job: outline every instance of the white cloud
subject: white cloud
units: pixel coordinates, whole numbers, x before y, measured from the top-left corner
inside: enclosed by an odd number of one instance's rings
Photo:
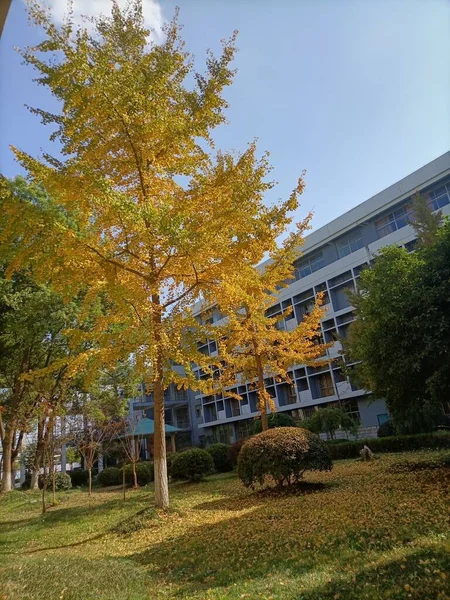
[[[112,0],[73,0],[73,15],[75,23],[83,23],[82,16],[94,17],[101,14],[106,15],[110,14],[112,4]],[[161,40],[163,36],[162,29],[164,22],[161,6],[157,0],[142,0],[144,18],[146,26],[154,30],[157,40]],[[54,20],[58,23],[62,23],[67,12],[67,4],[66,0],[46,0],[45,4],[50,7]],[[121,10],[127,6],[129,0],[116,0]]]

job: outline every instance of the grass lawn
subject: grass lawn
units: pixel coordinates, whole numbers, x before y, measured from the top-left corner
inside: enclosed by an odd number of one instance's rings
[[[153,493],[151,487],[129,493],[125,504],[118,489],[96,490],[90,501],[85,491],[75,490],[58,493],[59,505],[50,509],[44,517],[40,513],[39,495],[29,492],[14,492],[0,501],[0,600],[101,600],[218,599],[352,600],[384,598],[450,600],[450,473],[448,452],[417,452],[383,456],[373,464],[352,460],[337,462],[331,473],[307,475],[309,485],[293,494],[276,495],[272,492],[249,492],[242,487],[235,474],[217,475],[200,484],[176,484],[171,486],[172,508],[168,515],[151,510]],[[433,464],[446,459],[447,467]]]

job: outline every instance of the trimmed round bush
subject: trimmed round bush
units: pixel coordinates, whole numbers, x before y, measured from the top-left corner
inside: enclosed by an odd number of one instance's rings
[[[136,463],[136,467],[137,481],[139,486],[144,486],[153,481],[154,479],[154,471],[152,462],[145,461]],[[129,464],[125,468],[125,478],[127,485],[134,485],[134,482],[132,466],[133,465]]]
[[[295,422],[291,415],[282,412],[280,413],[272,413],[268,415],[268,423],[269,429],[281,427],[296,427]],[[251,434],[257,434],[262,432],[262,426],[261,419],[256,419],[253,423],[251,427]]]
[[[122,469],[115,467],[109,467],[102,470],[98,475],[98,481],[101,486],[105,487],[118,485],[122,485]]]
[[[283,427],[266,431],[251,438],[243,445],[238,458],[238,474],[245,487],[253,487],[258,483],[263,486],[267,477],[280,487],[299,482],[302,478],[305,471],[329,471],[332,467],[331,455],[328,447],[317,435],[305,429],[293,427]]]
[[[222,443],[216,443],[206,448],[206,451],[210,454],[213,459],[215,469],[219,472],[228,472],[232,470],[233,466],[229,459],[228,455],[229,451],[229,445]]]
[[[70,477],[67,473],[57,472],[55,475],[55,487],[56,491],[68,490],[72,488],[72,482]],[[53,477],[50,472],[47,476],[47,481],[46,490],[53,490]],[[38,482],[39,488],[42,489],[44,479],[43,475],[39,475]]]
[[[186,480],[192,482],[196,482],[200,481],[208,474],[214,470],[214,462],[212,456],[205,450],[198,448],[194,448],[175,455],[172,460],[171,469],[171,477],[178,480]]]
[[[88,484],[88,476],[89,478],[88,470],[77,469],[69,472],[69,476],[70,476],[72,482],[72,486],[75,487],[83,486]]]

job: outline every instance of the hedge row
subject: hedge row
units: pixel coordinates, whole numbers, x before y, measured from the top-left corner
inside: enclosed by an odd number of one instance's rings
[[[98,475],[98,480],[101,486],[105,487],[112,486],[122,485],[123,479],[123,473],[122,468],[114,467],[109,467],[102,470]],[[136,465],[136,469],[138,485],[142,486],[147,484],[154,480],[153,464],[147,461],[145,462],[138,462]],[[131,465],[127,465],[125,468],[125,478],[127,486],[133,485],[133,474]]]
[[[336,444],[330,443],[328,445],[333,459],[357,458],[362,447],[366,444],[374,453],[391,452],[399,452],[424,449],[443,449],[450,448],[450,432],[437,432],[412,435],[395,436],[348,441]]]

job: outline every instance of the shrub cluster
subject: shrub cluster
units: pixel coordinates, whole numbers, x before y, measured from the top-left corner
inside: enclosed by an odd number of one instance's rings
[[[153,464],[148,461],[143,462],[138,462],[136,465],[136,470],[138,485],[143,487],[154,480],[154,471]],[[130,464],[125,467],[125,478],[127,485],[134,485],[132,465]],[[121,474],[121,478],[122,476],[121,468],[119,469]]]
[[[71,477],[72,486],[75,487],[83,486],[88,484],[88,470],[76,469],[69,472],[70,479]]]
[[[213,460],[215,470],[219,472],[228,472],[233,470],[233,465],[229,458],[229,450],[230,446],[226,444],[222,443],[216,443],[206,448],[206,450],[211,456]]]
[[[119,485],[122,485],[123,481],[123,473],[122,468],[116,467],[109,467],[102,470],[98,475],[98,482],[104,487]],[[146,485],[154,480],[154,473],[153,464],[148,461],[143,462],[138,462],[136,465],[136,470],[138,485],[142,486]],[[125,468],[125,481],[128,486],[132,486],[134,483],[132,465],[128,464]]]
[[[105,487],[118,485],[122,485],[122,470],[117,467],[107,467],[101,471],[98,475],[98,481],[101,486]]]
[[[332,470],[332,462],[329,450],[325,442],[320,439],[318,435],[304,429],[299,428],[285,427],[266,431],[251,438],[243,445],[238,458],[238,474],[245,487],[253,487],[258,483],[262,486],[268,477],[279,486],[289,485],[300,481],[305,471],[311,470],[320,471]]]
[[[68,490],[72,488],[72,482],[70,476],[66,473],[60,472],[55,473],[55,487],[56,491]],[[53,477],[51,472],[47,475],[46,490],[53,490]],[[39,474],[38,482],[39,488],[42,489],[44,481],[44,476]]]
[[[171,464],[170,473],[173,479],[182,480],[186,480],[192,482],[196,482],[200,481],[208,474],[214,470],[214,462],[212,456],[205,450],[198,448],[193,448],[174,455],[171,460]]]
[[[360,449],[366,444],[374,453],[391,452],[399,452],[424,449],[443,449],[450,448],[450,432],[436,432],[434,433],[374,438],[362,440],[350,441],[338,444],[330,444],[329,448],[333,459],[358,458]]]

